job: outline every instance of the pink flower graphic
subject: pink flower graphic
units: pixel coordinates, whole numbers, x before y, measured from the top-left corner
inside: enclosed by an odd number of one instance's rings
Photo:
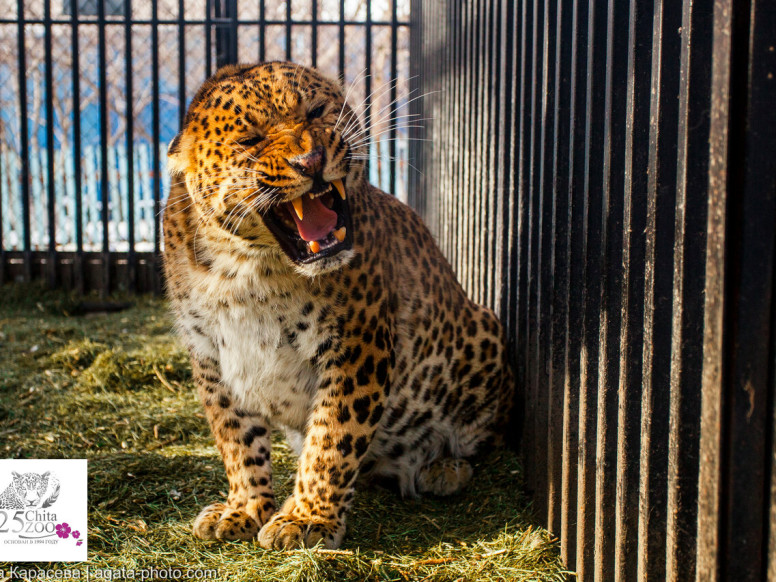
[[[71,530],[70,526],[66,522],[61,524],[56,524],[55,528],[57,536],[63,539],[67,539],[69,537]]]
[[[76,539],[78,539],[80,536],[80,532],[77,530],[76,530],[72,532],[72,537]]]

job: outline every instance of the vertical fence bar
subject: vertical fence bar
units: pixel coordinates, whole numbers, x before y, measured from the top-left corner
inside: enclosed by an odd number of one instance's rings
[[[552,390],[551,378],[552,344],[552,289],[554,285],[553,240],[555,236],[554,225],[554,205],[551,170],[554,162],[554,130],[553,115],[555,94],[554,85],[556,79],[553,71],[557,65],[555,51],[554,33],[556,2],[546,2],[537,14],[537,27],[541,28],[540,43],[537,47],[540,53],[540,92],[538,96],[539,123],[538,148],[538,172],[536,178],[540,208],[538,216],[537,259],[537,314],[540,320],[538,332],[536,379],[540,388]],[[542,477],[544,486],[543,515],[548,520],[551,513],[557,516],[557,482],[554,478],[557,446],[551,442],[553,409],[561,400],[546,396],[542,408],[536,411],[541,417],[542,438],[547,453],[544,460],[545,465]]]
[[[566,335],[565,326],[568,309],[567,299],[569,290],[567,241],[569,229],[568,218],[568,198],[565,194],[568,190],[568,174],[562,171],[562,161],[568,148],[569,126],[565,119],[569,111],[570,43],[564,42],[570,31],[570,3],[565,0],[557,0],[555,6],[555,23],[548,19],[548,24],[555,27],[554,38],[555,43],[554,94],[550,108],[552,116],[552,165],[549,171],[552,200],[552,226],[553,236],[550,261],[552,265],[551,311],[552,315],[550,370],[549,386],[553,394],[549,415],[548,456],[550,460],[550,471],[548,475],[549,510],[547,519],[550,529],[560,535],[563,530],[563,517],[566,512],[564,500],[568,494],[564,485],[563,444],[563,431],[565,402],[564,389],[565,381]]]
[[[153,183],[153,261],[151,277],[153,293],[160,294],[162,290],[160,271],[160,254],[161,242],[160,219],[161,181],[160,139],[160,109],[159,96],[160,92],[159,77],[159,39],[158,0],[152,0],[151,7],[152,26],[151,31],[152,91],[152,143],[153,149],[152,153]],[[208,45],[208,75],[210,75],[210,49]],[[208,38],[210,38],[210,27],[206,27]]]
[[[102,235],[101,266],[101,295],[105,296],[111,292],[111,278],[110,235],[109,230],[110,218],[110,206],[108,156],[109,117],[107,94],[106,24],[105,11],[105,2],[98,2],[98,39],[99,83],[100,139],[100,189],[101,207],[100,211]]]
[[[127,207],[128,212],[127,221],[128,253],[127,258],[128,280],[128,290],[133,293],[137,288],[137,258],[135,250],[135,198],[134,145],[134,113],[133,106],[134,82],[132,48],[132,0],[124,0],[125,69],[126,127],[126,161]],[[183,50],[179,50],[179,79],[184,78],[180,68],[183,60]],[[183,34],[181,20],[181,15],[179,12],[179,34]],[[179,95],[183,95],[185,91],[179,86]],[[182,9],[183,1],[179,1],[179,8]],[[179,106],[179,117],[183,109]],[[178,42],[183,43],[183,35]]]
[[[29,139],[27,94],[25,31],[25,7],[24,0],[17,0],[17,13],[18,17],[17,32],[18,65],[20,138],[21,177],[21,198],[23,229],[23,280],[28,283],[32,277],[31,253],[30,194]]]
[[[573,121],[574,125],[573,146],[576,151],[573,157],[571,191],[573,241],[571,245],[574,255],[571,261],[575,268],[572,272],[574,294],[571,299],[574,322],[569,331],[573,338],[573,370],[571,376],[577,400],[577,407],[573,419],[577,424],[575,448],[577,459],[570,461],[577,464],[576,473],[577,484],[575,517],[576,521],[576,569],[582,578],[593,575],[594,555],[594,489],[590,442],[594,434],[590,416],[591,386],[589,379],[589,355],[586,351],[591,342],[585,340],[586,331],[590,328],[588,303],[587,270],[590,259],[588,253],[588,209],[585,197],[588,187],[587,138],[589,130],[587,112],[589,92],[587,88],[589,81],[587,77],[590,39],[589,7],[586,2],[577,1],[576,6],[573,37],[575,58],[573,83],[574,101]]]
[[[285,57],[287,61],[292,61],[292,0],[286,0],[285,7],[286,10],[285,15]]]
[[[682,14],[679,96],[679,113],[674,244],[674,266],[672,340],[670,370],[671,394],[669,416],[667,526],[668,578],[676,580],[691,579],[695,574],[695,541],[697,537],[697,512],[699,459],[698,455],[701,371],[702,367],[703,311],[705,237],[707,214],[708,139],[709,133],[707,97],[710,91],[708,68],[711,45],[707,31],[711,29],[711,10],[688,0],[684,2]]]
[[[606,21],[597,23],[601,30],[605,30],[605,89],[603,129],[601,229],[601,262],[600,311],[597,420],[598,428],[596,451],[596,528],[598,533],[597,546],[596,580],[613,580],[616,574],[616,487],[610,486],[617,481],[617,445],[620,429],[618,422],[619,339],[621,323],[622,243],[624,152],[624,124],[619,122],[626,117],[625,101],[627,81],[628,4],[610,0],[606,12]]]
[[[343,86],[347,86],[345,74],[345,0],[340,0],[339,5],[339,16],[338,27],[339,41],[338,64],[339,75],[342,81]]]
[[[371,3],[366,1],[365,46],[365,56],[366,76],[364,80],[365,88],[364,117],[365,133],[365,137],[371,138],[371,118],[372,113],[371,108],[372,104],[372,26]],[[370,176],[370,167],[372,143],[370,138],[366,141],[367,147],[367,158],[365,161],[365,172],[368,180]]]
[[[486,150],[483,133],[485,127],[486,109],[485,105],[486,87],[486,82],[484,78],[487,49],[485,34],[487,10],[485,5],[487,0],[478,0],[474,4],[474,19],[475,43],[472,61],[473,68],[472,83],[480,89],[476,91],[476,104],[473,110],[474,139],[472,140],[473,148],[473,163],[476,178],[473,182],[473,197],[472,204],[474,211],[470,225],[470,251],[472,255],[472,261],[480,267],[473,272],[472,295],[477,302],[481,303],[484,294],[483,279],[487,270],[482,244],[485,233],[482,227],[484,217],[483,208],[485,184],[487,180],[484,171],[484,157]]]
[[[229,64],[237,64],[237,8],[236,0],[217,0],[215,4],[216,59],[216,67],[219,68]]]
[[[580,0],[573,0],[570,18],[571,68],[570,82],[569,143],[567,172],[568,176],[568,223],[570,227],[567,235],[569,292],[566,322],[566,349],[564,399],[564,430],[563,473],[564,491],[568,491],[561,523],[561,543],[565,543],[561,556],[571,568],[578,570],[583,559],[592,560],[590,549],[584,546],[584,515],[580,516],[580,474],[578,458],[580,454],[581,422],[580,402],[581,398],[581,338],[579,332],[582,326],[584,262],[583,235],[583,210],[580,198],[584,168],[584,157],[578,154],[584,150],[584,117],[581,113],[585,103],[585,78],[582,74],[586,53],[583,48],[587,44],[586,7]]]
[[[398,0],[392,0],[391,5],[391,33],[390,56],[390,78],[392,82],[390,94],[390,117],[391,129],[389,133],[389,192],[395,195],[396,191],[396,167],[397,113],[398,109],[397,96],[398,81],[397,77],[398,63],[398,33],[397,4]],[[412,117],[404,117],[409,121],[404,125],[414,125]],[[407,115],[409,110],[404,109],[402,114]]]
[[[54,95],[52,45],[53,28],[51,14],[51,0],[44,0],[44,68],[45,82],[46,148],[47,170],[47,204],[48,234],[47,282],[50,288],[56,287],[57,277],[56,230],[56,197],[54,143],[54,124],[53,105]]]
[[[184,12],[185,6],[185,0],[178,0],[178,75],[178,113],[179,121],[178,126],[182,129],[186,112],[186,28]]]
[[[615,513],[615,574],[618,581],[647,578],[647,561],[650,538],[640,536],[640,525],[646,523],[650,515],[648,508],[644,511],[639,494],[639,464],[633,460],[650,454],[640,441],[641,413],[641,361],[643,328],[644,258],[644,241],[647,174],[642,169],[647,167],[651,63],[650,42],[653,8],[648,3],[631,0],[629,7],[625,130],[624,161],[622,251],[623,276],[621,286],[621,325],[619,341],[620,354],[618,388],[619,409],[618,413],[617,494]]]
[[[71,12],[71,56],[72,60],[71,73],[72,78],[73,128],[73,154],[74,176],[76,256],[74,265],[75,271],[75,288],[78,293],[83,293],[85,285],[83,235],[82,175],[81,148],[81,113],[80,90],[79,29],[78,11],[74,8]]]
[[[457,274],[467,292],[471,295],[472,289],[472,283],[471,279],[474,269],[466,268],[469,264],[468,257],[471,247],[469,236],[469,224],[471,212],[466,212],[470,206],[469,202],[473,199],[471,191],[473,184],[473,170],[472,166],[473,148],[471,142],[473,131],[472,122],[475,96],[472,89],[472,65],[475,41],[474,28],[474,1],[465,3],[462,12],[462,54],[460,88],[463,96],[462,121],[458,129],[460,138],[459,145],[462,149],[461,180],[456,191],[456,202],[460,218],[458,234],[454,242],[456,247],[458,267]]]
[[[542,66],[541,57],[542,31],[538,24],[540,17],[541,7],[538,0],[526,0],[524,4],[525,10],[524,29],[526,34],[526,79],[527,85],[523,113],[526,130],[524,152],[525,170],[523,176],[526,201],[526,212],[524,225],[525,241],[524,263],[525,267],[524,326],[523,335],[525,342],[522,355],[525,363],[526,385],[531,396],[532,408],[537,412],[532,416],[533,448],[538,451],[546,448],[546,422],[547,418],[546,401],[539,395],[539,378],[538,355],[540,343],[539,293],[540,277],[538,272],[539,232],[542,209],[540,192],[538,187],[539,169],[535,161],[541,157],[539,140],[541,132],[540,96],[543,90],[541,85]],[[542,516],[546,515],[546,456],[534,454],[530,464],[532,486],[536,494],[537,509]]]
[[[259,5],[259,63],[264,62],[266,58],[266,7],[265,0],[260,0]]]
[[[218,0],[205,0],[205,65],[206,75],[208,78],[213,75],[212,64],[212,45],[213,23],[213,2]]]
[[[318,59],[318,0],[311,0],[311,53],[311,63],[312,67],[317,67]]]

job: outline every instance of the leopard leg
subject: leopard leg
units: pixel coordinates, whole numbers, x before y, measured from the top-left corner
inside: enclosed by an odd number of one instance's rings
[[[217,539],[230,540],[255,538],[260,527],[267,522],[275,510],[270,461],[270,432],[268,423],[262,416],[249,414],[235,407],[229,391],[221,382],[218,364],[215,360],[192,356],[193,373],[215,441],[224,462],[230,486],[226,503],[214,503],[204,508],[195,520],[193,528],[195,536],[204,539]]]
[[[320,541],[329,550],[338,547],[345,533],[345,517],[354,497],[354,484],[362,461],[368,449],[381,417],[388,388],[391,365],[391,338],[387,326],[376,331],[385,337],[382,351],[374,346],[362,350],[360,335],[332,348],[323,357],[324,374],[309,423],[299,463],[294,492],[259,533],[259,544],[266,549],[288,549],[313,546]]]
[[[464,459],[445,457],[436,460],[422,467],[418,473],[416,481],[419,492],[443,496],[456,493],[467,485],[474,473],[470,463]]]

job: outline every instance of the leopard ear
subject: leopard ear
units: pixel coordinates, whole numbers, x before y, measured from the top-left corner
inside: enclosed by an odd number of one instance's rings
[[[187,170],[188,164],[187,146],[189,140],[183,130],[173,138],[168,147],[167,158],[168,171],[172,175],[183,174]]]

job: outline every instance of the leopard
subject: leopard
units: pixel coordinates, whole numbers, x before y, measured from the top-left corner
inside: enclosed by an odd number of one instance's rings
[[[493,311],[470,300],[419,215],[395,197],[369,184],[367,174],[368,134],[342,83],[310,67],[282,61],[222,66],[194,95],[178,133],[168,145],[167,163],[171,182],[163,217],[163,266],[166,290],[178,333],[190,356],[193,378],[229,482],[227,496],[204,507],[193,522],[193,535],[204,540],[256,540],[263,549],[286,550],[317,546],[335,550],[342,542],[357,486],[372,480],[392,483],[401,497],[453,495],[472,480],[474,459],[502,443],[515,390],[502,324]],[[271,460],[272,433],[283,433],[298,456],[293,491],[281,505],[276,505]]]
[[[41,474],[29,472],[21,474],[13,471],[11,483],[0,495],[0,509],[18,510],[41,507],[48,507],[58,498],[59,488],[58,480],[47,471]]]

